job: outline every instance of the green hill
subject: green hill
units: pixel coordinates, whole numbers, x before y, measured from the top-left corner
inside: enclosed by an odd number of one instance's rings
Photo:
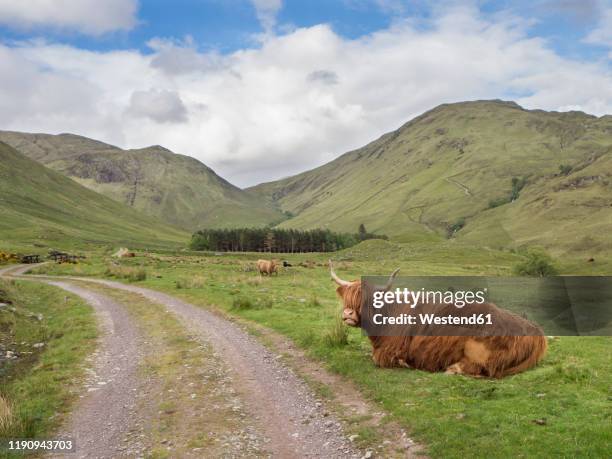
[[[272,206],[230,184],[205,165],[192,157],[176,154],[160,146],[156,146],[135,150],[123,150],[113,146],[83,137],[69,134],[51,135],[0,131],[0,140],[10,145],[25,155],[69,177],[95,191],[173,225],[189,230],[211,227],[261,226],[282,221],[283,215]]]
[[[586,254],[612,250],[612,116],[597,117],[578,112],[563,113],[525,110],[513,102],[493,101],[478,101],[443,105],[429,111],[362,148],[345,154],[333,161],[313,170],[278,181],[259,185],[248,190],[263,196],[283,210],[293,213],[296,217],[282,223],[282,227],[310,228],[323,227],[341,231],[355,231],[360,223],[364,223],[368,231],[384,233],[400,241],[437,239],[449,237],[488,247],[545,246],[555,254],[566,253]]]
[[[26,157],[6,144],[0,141],[0,249],[17,248],[23,250],[34,246],[38,248],[49,247],[70,249],[87,246],[111,244],[132,247],[174,247],[185,246],[189,239],[189,234],[144,215],[124,205],[85,188],[72,180]]]

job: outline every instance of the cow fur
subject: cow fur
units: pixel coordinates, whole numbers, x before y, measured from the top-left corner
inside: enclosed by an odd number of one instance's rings
[[[257,261],[257,268],[261,276],[262,275],[266,275],[270,276],[274,273],[278,274],[278,264],[276,260],[265,260],[261,259]]]
[[[544,357],[547,347],[546,338],[537,326],[529,324],[541,333],[536,336],[370,336],[373,362],[379,367],[408,367],[433,372],[443,371],[452,374],[464,374],[476,377],[500,378],[518,373],[533,367]],[[360,326],[361,320],[362,288],[360,281],[353,281],[337,287],[337,293],[343,301],[343,318],[346,324],[352,326]],[[510,320],[526,320],[508,313]],[[488,305],[497,309],[496,305]]]

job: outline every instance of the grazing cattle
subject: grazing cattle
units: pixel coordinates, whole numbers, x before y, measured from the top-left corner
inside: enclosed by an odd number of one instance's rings
[[[292,265],[288,262],[287,261],[283,261],[283,267],[292,267]]]
[[[274,273],[278,274],[278,266],[276,260],[263,260],[261,259],[257,261],[257,269],[261,275],[266,275],[270,276]]]
[[[543,357],[547,348],[546,337],[542,334],[535,336],[369,336],[373,350],[372,356],[375,364],[381,367],[394,367],[401,366],[435,372],[444,371],[449,374],[464,374],[476,377],[485,377],[500,378],[524,371],[536,365]],[[330,260],[330,268],[331,276],[338,286],[336,291],[343,302],[343,320],[347,326],[359,327],[361,323],[362,290],[361,281],[346,281],[339,278],[334,271]],[[501,311],[508,320],[527,321],[519,317],[501,310],[492,304],[485,304],[490,310]],[[398,269],[391,276],[385,289],[390,288]],[[528,323],[530,327],[541,331],[538,327]]]

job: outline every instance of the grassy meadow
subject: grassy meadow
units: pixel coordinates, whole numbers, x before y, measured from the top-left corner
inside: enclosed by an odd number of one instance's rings
[[[70,407],[70,403],[75,397],[73,390],[84,375],[83,364],[87,356],[93,351],[97,334],[95,319],[91,308],[78,298],[57,288],[37,283],[0,280],[0,303],[7,304],[0,309],[0,336],[3,358],[0,364],[0,438],[48,438]],[[7,352],[14,353],[18,358],[4,359]],[[5,457],[7,452],[0,451],[0,457]]]
[[[430,457],[609,457],[612,440],[612,337],[550,337],[548,357],[537,368],[503,380],[474,379],[403,369],[374,368],[369,341],[358,329],[349,329],[339,320],[340,306],[326,263],[331,256],[340,276],[350,280],[365,275],[386,275],[399,267],[404,276],[512,276],[520,265],[529,266],[528,251],[539,247],[555,258],[545,272],[593,276],[612,275],[612,154],[612,119],[575,112],[562,113],[527,110],[509,101],[476,101],[441,105],[367,145],[312,170],[242,191],[199,162],[157,146],[127,151],[79,136],[0,132],[0,252],[46,255],[51,248],[88,256],[77,264],[48,264],[35,268],[33,273],[108,278],[160,290],[249,325],[255,335],[263,327],[290,338],[310,356],[353,383],[390,415],[386,418],[405,427]],[[91,309],[76,297],[37,282],[0,281],[0,422],[0,437],[45,437],[60,422],[82,374],[82,363],[94,347],[97,331]],[[392,242],[372,239],[337,253],[274,254],[293,265],[270,277],[261,277],[255,268],[256,259],[271,257],[257,253],[217,253],[186,250],[193,230],[203,228],[268,227],[305,230],[319,228],[354,234],[362,224],[370,232],[388,236]],[[180,356],[196,346],[165,310],[126,293],[107,292],[125,305],[164,352],[145,369],[165,387],[180,370]],[[151,428],[152,437],[198,428],[181,418],[185,393],[170,401],[182,409]],[[365,426],[358,433],[360,446],[376,445],[376,431]],[[215,364],[203,350],[192,352],[193,365]],[[136,258],[111,258],[120,246],[136,252]],[[219,411],[210,422],[230,419]],[[206,438],[197,438],[197,446],[206,446]],[[192,408],[195,417],[205,411]]]
[[[553,457],[606,457],[612,440],[611,411],[612,365],[609,337],[562,337],[551,339],[549,352],[543,363],[535,369],[503,380],[481,380],[402,369],[378,369],[371,364],[369,343],[359,330],[343,327],[338,321],[339,303],[327,269],[326,259],[331,256],[341,277],[352,280],[366,274],[385,274],[400,266],[402,275],[511,275],[513,267],[523,259],[522,254],[466,246],[452,240],[442,243],[398,244],[380,241],[369,241],[337,253],[281,255],[294,266],[281,270],[278,276],[262,277],[255,271],[255,262],[262,254],[152,253],[117,262],[99,254],[78,265],[48,265],[37,269],[39,273],[108,277],[164,291],[206,308],[211,308],[245,321],[262,325],[291,338],[311,356],[321,361],[330,369],[354,381],[366,395],[379,403],[395,420],[406,426],[414,439],[425,444],[427,453],[433,457]],[[589,263],[576,260],[556,260],[557,269],[563,274],[601,275],[612,272],[612,265],[601,262]],[[375,441],[372,433],[366,429],[359,433],[361,439]]]

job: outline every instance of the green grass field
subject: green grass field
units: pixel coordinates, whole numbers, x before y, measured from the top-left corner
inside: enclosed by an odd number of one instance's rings
[[[75,396],[73,389],[77,386],[84,373],[83,366],[84,360],[94,348],[97,333],[95,321],[91,308],[79,299],[57,288],[37,283],[0,280],[0,302],[8,303],[0,311],[0,335],[3,357],[9,350],[19,358],[3,360],[0,366],[0,438],[47,438],[59,424],[63,415],[67,413]],[[44,342],[42,347],[32,346]],[[7,453],[0,451],[1,458]]]
[[[427,453],[433,457],[606,457],[612,440],[610,394],[612,384],[611,337],[562,337],[551,340],[549,353],[541,365],[530,371],[502,380],[481,380],[402,369],[381,369],[374,367],[370,359],[370,345],[358,330],[335,327],[339,304],[325,264],[329,254],[306,254],[282,256],[295,266],[282,271],[278,277],[262,278],[254,271],[254,262],[261,254],[226,254],[222,255],[185,253],[180,255],[162,254],[120,261],[123,267],[108,271],[109,259],[95,258],[76,266],[52,265],[41,268],[42,272],[99,276],[112,275],[126,282],[135,269],[145,273],[139,284],[167,292],[207,308],[213,308],[268,327],[289,337],[332,370],[354,381],[365,394],[381,404],[391,417],[407,427],[416,440],[426,445]],[[510,275],[514,264],[523,259],[519,254],[465,246],[452,241],[441,244],[396,244],[379,241],[370,241],[332,255],[341,278],[354,279],[363,274],[385,274],[400,266],[404,275]],[[612,271],[609,264],[588,264],[571,261],[556,261],[560,272],[567,274],[606,274]]]

